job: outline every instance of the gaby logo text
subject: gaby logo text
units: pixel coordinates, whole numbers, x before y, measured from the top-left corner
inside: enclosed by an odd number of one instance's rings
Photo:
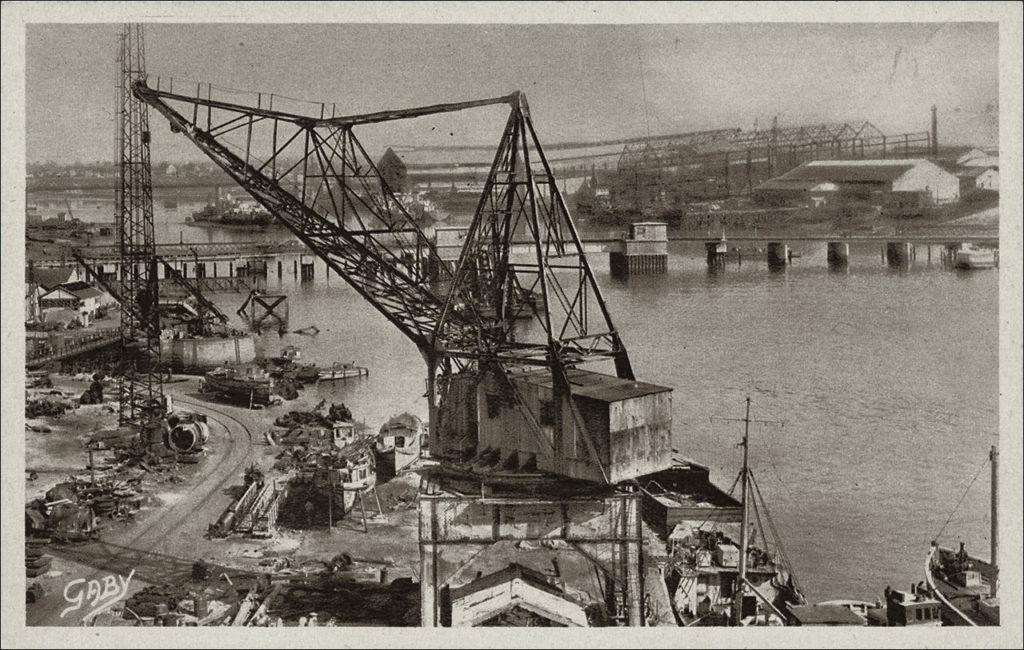
[[[89,618],[108,608],[127,595],[130,582],[135,572],[134,568],[126,577],[118,575],[108,575],[101,578],[86,580],[85,578],[73,580],[66,585],[63,592],[65,600],[71,604],[60,613],[62,619],[67,615],[81,610],[88,607],[87,613],[83,615],[83,619]]]

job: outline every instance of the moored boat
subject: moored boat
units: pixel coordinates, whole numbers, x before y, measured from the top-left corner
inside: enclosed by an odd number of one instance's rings
[[[798,623],[790,608],[804,604],[805,600],[798,586],[766,505],[748,464],[750,401],[748,397],[745,421],[743,467],[735,484],[742,487],[739,502],[710,485],[692,494],[682,494],[671,485],[662,485],[660,494],[652,493],[650,482],[644,492],[664,503],[668,516],[674,511],[683,516],[682,520],[665,519],[674,523],[668,542],[671,562],[666,572],[666,582],[678,621],[684,626],[780,626]],[[654,476],[663,482],[669,477]]]
[[[378,479],[382,481],[388,480],[396,475],[419,459],[421,455],[424,430],[422,421],[416,416],[406,412],[391,418],[382,426],[374,444]]]
[[[271,402],[275,387],[273,378],[264,370],[258,367],[228,368],[219,367],[206,373],[202,387],[203,390],[216,393],[233,400],[248,404],[250,408],[256,405],[266,405]]]
[[[963,541],[956,551],[933,542],[926,561],[925,575],[928,586],[942,604],[942,620],[945,625],[970,626],[998,626],[1000,621],[1000,610],[998,596],[998,509],[997,505],[998,467],[998,449],[993,445],[987,458],[991,466],[990,557],[988,561],[968,553]]]
[[[998,262],[998,249],[977,247],[969,243],[964,243],[954,252],[954,267],[958,269],[969,270],[994,268]]]
[[[367,368],[358,366],[351,363],[335,363],[329,368],[323,368],[318,370],[317,377],[317,381],[324,381],[347,380],[351,378],[355,378],[368,376],[369,372]]]
[[[186,220],[198,225],[264,227],[273,224],[274,220],[271,214],[253,201],[244,201],[225,199],[219,199],[214,202],[206,205],[200,210],[193,212],[191,217]]]

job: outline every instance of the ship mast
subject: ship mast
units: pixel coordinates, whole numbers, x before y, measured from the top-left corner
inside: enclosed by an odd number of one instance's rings
[[[749,438],[750,408],[751,400],[748,395],[746,399],[746,410],[744,420],[744,435],[742,443],[743,451],[743,461],[741,477],[741,483],[742,495],[741,499],[742,509],[742,517],[741,544],[739,562],[739,571],[736,595],[734,599],[734,614],[737,625],[742,618],[743,597],[746,593],[746,583],[747,561],[749,541],[749,511],[748,504],[749,482]]]
[[[993,567],[998,568],[998,464],[998,449],[996,445],[992,445],[989,457],[991,466],[990,523],[990,556]],[[996,595],[998,580],[998,576],[993,582],[991,590],[991,596]]]

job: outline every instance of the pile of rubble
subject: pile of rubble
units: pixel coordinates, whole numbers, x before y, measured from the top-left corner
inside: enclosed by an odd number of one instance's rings
[[[103,373],[97,373],[93,378],[92,382],[79,398],[79,403],[83,405],[99,404],[103,403],[104,377]]]
[[[47,397],[26,398],[25,416],[29,419],[43,417],[59,417],[69,410],[73,410],[78,406],[75,402],[67,400],[61,391],[55,390],[47,393]]]
[[[36,388],[39,389],[53,387],[53,383],[47,372],[29,371],[26,375],[26,387],[30,389]]]
[[[47,573],[50,569],[52,561],[52,557],[43,553],[43,549],[48,542],[45,538],[31,537],[26,537],[26,554],[25,561],[27,578],[35,578]]]
[[[47,491],[43,498],[34,499],[25,505],[27,534],[64,541],[81,541],[94,537],[100,531],[99,518],[123,521],[129,519],[141,507],[142,499],[136,489],[141,477],[118,480],[107,478],[93,480],[82,480],[73,477]]]
[[[316,411],[291,411],[286,414],[278,417],[274,422],[274,426],[287,430],[291,430],[301,427],[326,427],[328,428],[332,426],[331,420]]]
[[[118,618],[105,623],[153,626],[243,626],[258,627],[362,625],[413,626],[419,625],[419,585],[407,576],[388,581],[386,565],[371,569],[346,554],[340,554],[329,562],[314,562],[309,566],[293,567],[291,562],[279,558],[263,567],[263,573],[231,576],[223,569],[199,560],[193,564],[191,576],[177,583],[147,586],[111,609],[111,615]]]
[[[300,427],[320,427],[331,428],[335,422],[353,422],[353,415],[350,409],[343,403],[330,405],[327,410],[327,415],[320,413],[327,403],[323,399],[310,411],[291,411],[279,417],[273,423],[278,428],[288,430]]]

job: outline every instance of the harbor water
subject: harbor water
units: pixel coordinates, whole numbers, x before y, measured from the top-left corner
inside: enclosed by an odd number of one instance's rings
[[[751,464],[800,583],[811,602],[835,598],[877,598],[886,585],[903,588],[922,579],[925,554],[998,437],[998,271],[955,272],[941,267],[936,247],[930,266],[922,249],[912,269],[897,272],[884,266],[880,244],[851,244],[849,269],[837,273],[827,269],[825,244],[797,243],[792,246],[801,256],[782,272],[769,272],[763,255],[744,255],[741,267],[732,262],[716,273],[708,273],[702,244],[671,243],[667,275],[616,281],[610,277],[607,255],[590,256],[616,324],[630,352],[637,378],[673,387],[674,444],[682,455],[710,466],[713,480],[727,489],[740,469],[742,425],[712,417],[741,417],[744,397],[753,398],[752,417],[781,423],[752,425]],[[300,346],[304,362],[351,362],[371,368],[369,379],[316,386],[326,399],[347,402],[357,418],[375,429],[388,417],[406,409],[425,417],[425,365],[414,346],[318,260],[313,283],[300,284],[287,257],[281,276],[268,264],[268,289],[288,292],[290,331],[315,324],[318,336],[263,334],[257,345],[264,354],[276,354],[285,344]],[[983,470],[939,538],[949,546],[961,541],[980,555],[988,557],[988,469]],[[183,200],[172,210],[157,200],[158,242],[247,240],[289,237],[282,228],[257,233],[190,226],[183,219],[204,202]],[[71,202],[79,219],[109,220],[110,210]],[[219,293],[212,298],[232,317],[245,296]]]

